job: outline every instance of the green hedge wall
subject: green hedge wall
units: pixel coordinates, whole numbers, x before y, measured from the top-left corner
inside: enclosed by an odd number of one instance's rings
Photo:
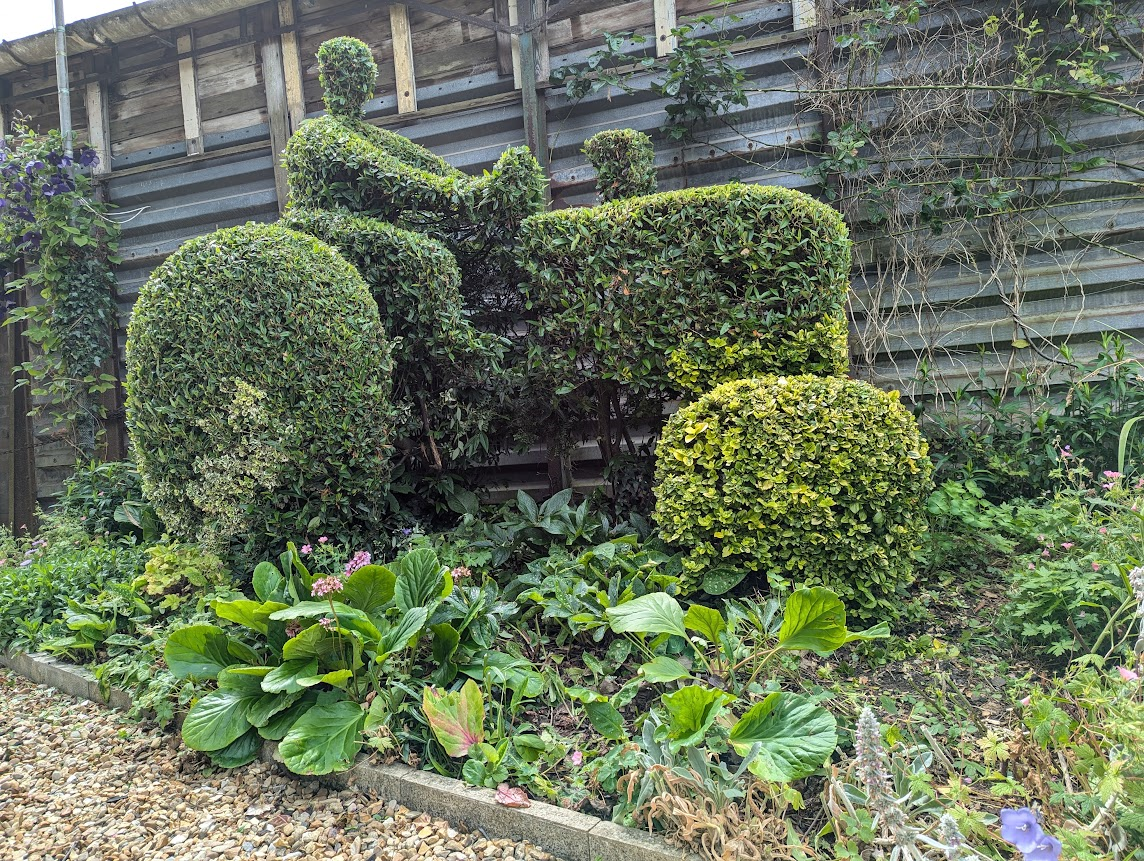
[[[665,540],[686,550],[685,573],[687,587],[693,591],[713,569],[713,581],[725,585],[736,571],[756,575],[756,585],[783,591],[795,586],[822,584],[836,591],[855,615],[866,618],[893,616],[912,577],[911,555],[926,527],[924,504],[932,485],[926,443],[910,413],[900,404],[897,394],[849,379],[803,375],[740,380],[723,384],[678,411],[668,421],[658,448],[655,516]]]
[[[636,392],[699,393],[726,379],[768,373],[842,374],[847,368],[845,302],[851,264],[849,234],[838,212],[795,190],[733,184],[658,194],[533,216],[524,223],[518,252],[520,264],[531,275],[525,287],[548,370],[570,389],[592,379],[614,380]]]
[[[377,528],[386,510],[393,420],[390,402],[392,360],[375,301],[358,272],[329,246],[312,237],[275,225],[248,224],[192,239],[171,255],[143,286],[130,321],[127,346],[127,420],[145,492],[171,531],[181,538],[220,544],[243,537],[254,548],[319,531],[348,540]]]

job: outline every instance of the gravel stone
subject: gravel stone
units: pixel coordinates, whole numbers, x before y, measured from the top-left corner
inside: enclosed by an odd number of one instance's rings
[[[424,858],[475,861],[485,858],[514,858],[529,861],[559,861],[532,844],[486,839],[464,827],[409,810],[394,801],[349,791],[333,792],[315,781],[288,778],[261,761],[232,771],[217,771],[203,755],[170,744],[171,737],[160,729],[127,721],[123,716],[0,669],[0,859],[51,861],[208,861],[233,858],[340,861],[410,861]]]

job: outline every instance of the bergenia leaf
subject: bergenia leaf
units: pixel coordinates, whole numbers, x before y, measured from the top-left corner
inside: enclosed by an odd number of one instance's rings
[[[484,741],[483,727],[485,712],[481,690],[473,680],[469,678],[459,691],[443,693],[430,686],[425,687],[423,694],[423,710],[435,736],[449,755],[453,757],[462,757],[468,754],[470,748]]]

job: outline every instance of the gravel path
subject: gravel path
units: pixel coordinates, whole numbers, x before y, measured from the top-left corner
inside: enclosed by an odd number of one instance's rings
[[[330,792],[316,783],[284,777],[262,762],[231,771],[211,770],[206,759],[181,747],[177,737],[127,721],[120,715],[0,670],[0,859],[36,861],[139,861],[231,859],[330,859],[334,861],[405,861],[424,858],[555,861],[552,856],[528,844],[488,839],[388,801],[353,792]]]

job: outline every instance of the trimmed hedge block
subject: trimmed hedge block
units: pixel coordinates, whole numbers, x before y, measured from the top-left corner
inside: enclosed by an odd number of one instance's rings
[[[533,216],[524,223],[518,253],[520,264],[532,276],[525,286],[553,372],[573,386],[594,378],[619,381],[637,392],[696,393],[726,379],[769,373],[843,374],[847,366],[845,301],[851,267],[849,234],[838,212],[802,193],[782,188],[733,184],[657,194]]]

